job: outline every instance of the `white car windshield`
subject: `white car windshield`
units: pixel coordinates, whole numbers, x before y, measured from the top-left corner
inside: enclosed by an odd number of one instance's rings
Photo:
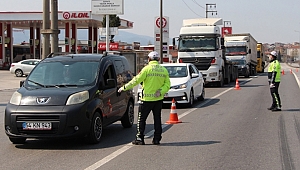
[[[188,73],[187,72],[187,67],[185,66],[164,66],[168,71],[169,72],[169,76],[170,78],[174,78],[187,77]]]

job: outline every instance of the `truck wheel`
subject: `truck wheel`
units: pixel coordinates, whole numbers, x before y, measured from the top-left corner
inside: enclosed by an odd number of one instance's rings
[[[92,144],[96,144],[99,143],[102,135],[103,129],[102,119],[99,112],[95,112],[95,113],[92,119],[90,131],[87,138],[88,142]]]
[[[26,140],[26,138],[21,138],[23,137],[19,138],[15,138],[9,137],[9,140],[14,144],[24,144]]]
[[[121,119],[121,123],[124,128],[128,128],[132,127],[134,120],[134,106],[132,102],[130,101],[129,101],[126,112],[124,114],[122,118]]]
[[[220,80],[217,84],[218,87],[223,87],[224,83],[224,81],[223,70],[222,73]]]

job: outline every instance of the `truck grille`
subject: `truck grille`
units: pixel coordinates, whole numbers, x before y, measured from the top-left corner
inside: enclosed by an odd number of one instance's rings
[[[181,59],[183,63],[193,63],[198,69],[199,70],[208,70],[208,69],[211,65],[211,61],[215,58],[213,57],[192,57],[190,58],[179,58]]]

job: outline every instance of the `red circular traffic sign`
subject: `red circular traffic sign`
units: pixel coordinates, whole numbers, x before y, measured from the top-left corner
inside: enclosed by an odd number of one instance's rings
[[[163,28],[167,25],[167,21],[166,18],[163,17],[162,20],[162,28]],[[157,18],[155,22],[157,27],[160,28],[160,18]]]

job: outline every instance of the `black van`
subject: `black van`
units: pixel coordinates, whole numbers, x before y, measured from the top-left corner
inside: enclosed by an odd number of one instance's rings
[[[118,88],[134,78],[129,69],[129,64],[125,57],[118,54],[107,54],[79,54],[51,55],[39,63],[32,71],[16,92],[12,96],[5,110],[5,131],[12,143],[24,143],[27,138],[43,138],[66,137],[86,137],[90,143],[99,143],[102,133],[104,127],[120,120],[123,127],[127,128],[132,127],[134,120],[134,94],[132,90],[120,93],[117,92]]]

